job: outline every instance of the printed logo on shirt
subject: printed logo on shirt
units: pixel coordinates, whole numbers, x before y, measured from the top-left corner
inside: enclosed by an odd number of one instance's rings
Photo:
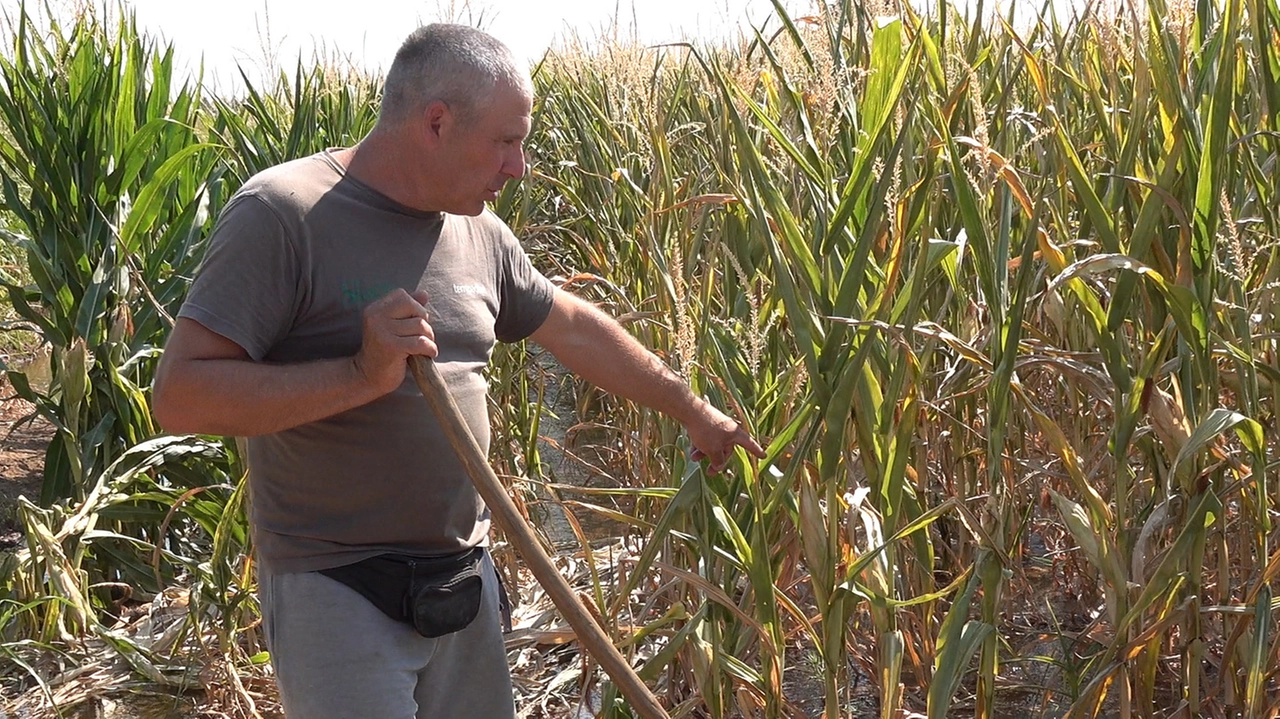
[[[343,306],[347,308],[360,308],[386,295],[395,289],[395,285],[389,282],[373,283],[366,284],[363,280],[344,280],[342,284],[342,298]]]
[[[474,296],[483,296],[487,293],[484,285],[478,284],[453,284],[453,290],[455,294],[469,295]]]

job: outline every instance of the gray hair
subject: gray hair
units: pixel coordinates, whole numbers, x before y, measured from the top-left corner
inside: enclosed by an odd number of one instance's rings
[[[409,35],[397,52],[385,81],[379,119],[379,123],[399,124],[432,102],[443,101],[461,116],[470,119],[487,104],[495,88],[502,86],[525,89],[531,86],[527,71],[520,68],[510,50],[498,40],[479,30],[465,25],[431,24],[419,28]]]

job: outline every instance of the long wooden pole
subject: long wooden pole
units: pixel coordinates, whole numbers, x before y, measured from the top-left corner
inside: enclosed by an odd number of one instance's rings
[[[600,664],[635,710],[645,719],[669,719],[669,715],[620,653],[558,571],[491,468],[468,427],[433,361],[420,355],[409,359],[410,370],[421,392],[427,400],[476,489],[489,508],[493,517],[576,634],[580,642]]]

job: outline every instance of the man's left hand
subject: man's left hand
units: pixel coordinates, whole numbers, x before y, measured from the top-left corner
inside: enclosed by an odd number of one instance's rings
[[[724,469],[733,453],[735,447],[741,447],[753,456],[762,459],[766,456],[763,449],[738,422],[727,416],[710,404],[702,402],[703,411],[699,417],[685,425],[694,448],[692,455],[693,460],[709,459],[709,471],[714,474]]]

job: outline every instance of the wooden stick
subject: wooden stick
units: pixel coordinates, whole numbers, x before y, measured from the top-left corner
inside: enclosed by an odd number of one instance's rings
[[[583,646],[599,663],[640,716],[646,719],[669,719],[669,715],[630,666],[560,574],[496,476],[468,427],[433,361],[423,356],[412,356],[409,361],[410,370],[421,392],[426,398],[470,478],[498,524],[574,631]]]

